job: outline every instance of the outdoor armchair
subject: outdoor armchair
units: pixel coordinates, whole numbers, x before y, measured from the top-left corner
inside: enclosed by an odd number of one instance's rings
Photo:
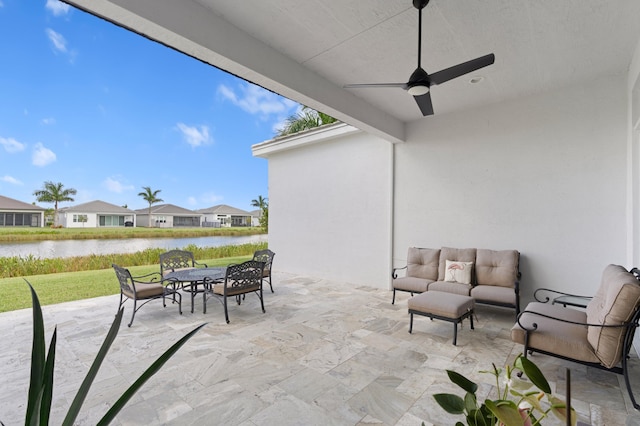
[[[163,278],[170,272],[178,270],[200,267],[208,267],[208,265],[196,261],[192,252],[183,250],[174,249],[160,254],[159,258],[160,264],[160,273]],[[193,314],[194,308],[194,300],[197,293],[205,291],[203,288],[198,288],[198,283],[182,283],[180,288],[191,293],[191,311]]]
[[[272,277],[271,273],[272,269],[272,265],[275,254],[274,252],[268,249],[260,250],[255,252],[252,260],[257,261],[264,262],[265,264],[263,271],[263,280],[268,282],[272,293],[274,292],[272,284]]]
[[[224,282],[207,281],[206,286],[207,291],[203,294],[204,312],[206,314],[206,303],[208,294],[217,298],[223,304],[225,313],[225,319],[228,324],[230,322],[228,312],[227,299],[234,296],[238,305],[243,301],[243,296],[249,293],[255,293],[258,297],[260,301],[262,312],[265,313],[263,298],[263,289],[262,285],[263,279],[264,262],[251,260],[240,264],[235,264],[227,266]]]
[[[594,296],[589,300],[585,310],[571,308],[549,303],[548,297],[542,301],[531,302],[519,316],[511,331],[511,340],[524,345],[523,352],[525,356],[537,352],[573,362],[623,375],[633,407],[640,410],[640,406],[636,401],[632,391],[629,376],[628,361],[634,334],[640,319],[640,285],[635,268],[630,272],[618,265],[609,265],[604,270],[600,287]]]
[[[166,307],[165,297],[170,297],[173,303],[178,303],[179,307],[179,313],[182,314],[181,305],[181,294],[177,292],[173,281],[162,280],[158,273],[147,274],[143,276],[133,277],[128,269],[112,264],[120,285],[120,301],[118,311],[128,299],[133,300],[133,310],[131,320],[128,325],[130,328],[133,322],[136,312],[149,301],[162,298],[163,306]]]

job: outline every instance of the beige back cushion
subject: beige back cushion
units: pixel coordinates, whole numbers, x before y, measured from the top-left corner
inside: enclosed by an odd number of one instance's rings
[[[518,276],[519,253],[515,250],[506,250],[498,251],[483,249],[478,249],[476,259],[476,281],[478,285],[490,285],[513,288]]]
[[[427,279],[435,281],[438,277],[438,272],[440,249],[418,248],[412,247],[408,249],[407,266],[407,276]]]
[[[443,247],[440,251],[440,257],[438,273],[438,281],[445,281],[446,275],[446,261],[471,262],[475,263],[476,259],[476,248],[468,248],[462,249]],[[475,281],[473,274],[471,282],[474,283]]]
[[[588,324],[618,325],[630,320],[640,303],[640,284],[636,278],[622,266],[614,265],[608,265],[604,270],[600,287],[586,309]],[[621,327],[592,327],[588,327],[587,339],[594,349],[595,354],[604,366],[611,368],[618,364],[624,349],[623,346],[625,329]]]

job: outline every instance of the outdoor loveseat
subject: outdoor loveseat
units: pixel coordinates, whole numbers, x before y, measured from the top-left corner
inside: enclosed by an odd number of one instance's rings
[[[395,303],[396,291],[404,291],[413,294],[428,291],[438,291],[474,297],[475,303],[513,308],[517,315],[520,311],[519,288],[519,252],[515,250],[505,250],[497,251],[485,249],[468,248],[462,249],[444,247],[440,249],[420,248],[408,248],[407,265],[400,268],[394,268],[392,272],[393,284],[393,295],[392,304]],[[406,271],[403,277],[397,273],[402,270]]]
[[[523,352],[525,357],[533,352],[537,352],[623,375],[631,401],[635,409],[640,409],[640,405],[636,402],[630,385],[628,369],[628,359],[635,331],[638,326],[640,317],[640,283],[638,279],[638,270],[627,271],[623,266],[609,265],[603,271],[600,287],[594,296],[589,300],[585,310],[563,307],[560,303],[549,303],[550,297],[540,297],[545,292],[551,293],[554,301],[558,301],[558,295],[565,295],[557,291],[546,289],[538,289],[535,294],[536,301],[528,304],[526,308],[519,316],[511,331],[511,340],[524,345]]]

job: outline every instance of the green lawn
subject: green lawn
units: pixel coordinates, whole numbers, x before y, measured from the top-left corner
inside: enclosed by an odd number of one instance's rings
[[[259,227],[206,228],[153,228],[135,227],[97,228],[52,228],[46,227],[42,228],[22,227],[0,227],[0,242],[55,240],[80,239],[115,239],[138,238],[181,238],[215,236],[237,236],[263,234],[264,230]]]
[[[37,292],[41,304],[45,305],[115,294],[119,294],[119,284],[112,268],[99,270],[74,272],[30,276],[25,278],[20,277],[0,279],[0,312],[4,312],[31,307],[31,295],[25,280],[29,281]],[[225,266],[232,263],[239,263],[251,259],[252,255],[212,259],[197,260],[210,266]],[[159,265],[148,265],[144,266],[134,266],[129,268],[133,276],[147,274],[153,272],[159,272]]]

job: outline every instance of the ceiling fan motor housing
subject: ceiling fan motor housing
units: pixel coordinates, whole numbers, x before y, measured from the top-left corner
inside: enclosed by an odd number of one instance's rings
[[[425,70],[419,67],[411,74],[408,84],[407,82],[407,89],[410,94],[416,96],[425,94],[429,92],[430,86],[429,78],[428,74]]]

